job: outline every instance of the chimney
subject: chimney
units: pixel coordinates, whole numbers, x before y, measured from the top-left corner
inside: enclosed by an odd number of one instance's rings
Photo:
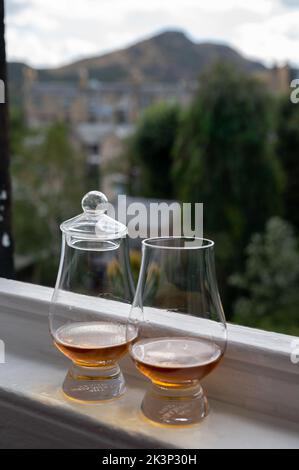
[[[87,88],[89,80],[89,78],[88,69],[85,67],[80,67],[78,71],[79,79],[79,88],[83,90]]]

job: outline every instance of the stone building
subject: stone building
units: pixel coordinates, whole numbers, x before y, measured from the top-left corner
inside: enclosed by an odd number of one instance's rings
[[[87,71],[80,70],[77,82],[68,81],[40,81],[36,73],[30,69],[25,69],[24,108],[27,121],[31,126],[44,126],[56,121],[62,121],[77,124],[83,122],[92,122],[122,124],[134,123],[142,111],[152,104],[161,101],[176,101],[184,106],[189,103],[196,89],[196,84],[183,82],[175,83],[141,83],[137,82],[131,83],[106,83],[95,80],[88,80]]]
[[[287,64],[283,66],[274,65],[272,68],[270,68],[256,74],[256,77],[260,79],[266,86],[269,91],[275,94],[290,94],[290,84],[293,78],[293,71],[291,67]]]

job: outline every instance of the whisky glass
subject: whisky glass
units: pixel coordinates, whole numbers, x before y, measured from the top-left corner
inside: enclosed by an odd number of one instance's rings
[[[162,237],[143,240],[142,246],[142,262],[136,291],[127,327],[127,338],[134,338],[129,347],[130,355],[139,371],[151,381],[151,385],[142,402],[142,412],[147,418],[161,424],[184,425],[200,422],[208,413],[208,403],[200,383],[220,362],[225,351],[227,339],[227,331],[225,318],[217,286],[214,261],[214,241],[193,237]]]
[[[118,364],[119,360],[127,353],[130,340],[126,334],[126,325],[133,297],[134,287],[128,257],[127,228],[106,214],[107,199],[101,192],[93,191],[84,196],[82,203],[83,213],[61,224],[62,238],[62,246],[60,263],[57,280],[50,307],[50,331],[54,344],[61,353],[73,362],[63,383],[63,392],[70,398],[86,402],[95,402],[119,397],[126,389],[123,375]]]

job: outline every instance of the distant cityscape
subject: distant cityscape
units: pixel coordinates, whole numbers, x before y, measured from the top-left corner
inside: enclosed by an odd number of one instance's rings
[[[99,167],[104,168],[122,153],[124,140],[134,131],[135,124],[145,109],[157,102],[176,102],[182,106],[188,105],[196,92],[197,82],[161,83],[106,83],[93,79],[89,79],[87,69],[80,69],[78,75],[78,82],[39,81],[34,70],[24,68],[24,86],[23,103],[26,121],[29,127],[36,129],[42,128],[58,121],[67,123],[71,128],[74,141],[86,155],[86,160],[92,174]],[[100,184],[109,197],[115,196],[122,187],[123,175],[117,173],[103,177]]]
[[[103,169],[121,154],[124,140],[134,131],[135,124],[145,109],[159,101],[170,102],[176,102],[182,106],[188,106],[198,88],[199,82],[191,82],[181,81],[177,83],[107,83],[88,78],[88,69],[79,69],[77,83],[62,81],[39,81],[37,74],[34,70],[24,68],[24,97],[23,102],[26,121],[30,127],[37,129],[58,121],[66,122],[71,126],[72,134],[75,142],[85,154],[87,164],[90,168],[91,173],[100,167]],[[273,93],[288,93],[291,77],[291,69],[287,66],[256,72],[256,76],[260,78]],[[120,192],[124,182],[122,174],[113,173],[102,178],[101,185],[109,197],[113,197]]]
[[[136,124],[145,109],[158,102],[176,102],[182,107],[188,106],[200,86],[199,76],[204,64],[209,65],[213,58],[230,62],[264,82],[268,90],[275,94],[288,93],[294,71],[287,65],[281,67],[275,66],[269,69],[258,63],[248,61],[233,50],[224,46],[201,44],[195,44],[188,40],[183,33],[169,32],[137,44],[128,49],[118,52],[123,55],[121,61],[117,52],[95,59],[87,59],[55,71],[38,71],[24,65],[22,69],[22,102],[26,123],[29,127],[38,130],[57,122],[64,122],[69,125],[74,144],[85,154],[88,171],[97,179],[101,175],[100,187],[111,198],[121,192],[125,183],[123,174],[112,171],[105,171],[121,154],[124,148],[124,142],[133,132]],[[107,72],[107,62],[115,74],[117,69],[115,59],[123,65],[125,57],[128,62],[127,76],[124,80],[117,79],[105,80],[95,77],[94,61]],[[185,69],[177,63],[175,69],[170,56],[174,49],[179,58],[184,61],[184,54],[191,57],[186,64]],[[153,80],[155,59],[153,50],[156,54],[159,71],[157,78]],[[169,57],[168,64],[163,62],[160,56]],[[146,69],[151,71],[148,81],[146,77]],[[141,54],[147,58],[146,68]],[[173,80],[170,72],[173,67]],[[174,42],[175,48],[170,50]],[[195,56],[194,47],[197,47]]]
[[[182,203],[203,203],[203,222],[197,221],[191,206],[189,227],[200,227],[205,235],[217,244],[216,256],[220,283],[230,321],[242,325],[298,335],[298,179],[298,138],[299,108],[290,101],[291,84],[299,72],[287,64],[267,67],[260,62],[249,59],[227,45],[211,43],[195,43],[182,33],[173,31],[164,33],[126,48],[102,56],[86,58],[57,68],[35,69],[24,63],[8,63],[8,74],[13,215],[15,242],[14,259],[16,279],[50,286],[54,285],[57,273],[60,244],[59,224],[79,213],[81,196],[91,189],[97,189],[105,193],[116,210],[116,218],[127,212],[130,255],[134,276],[137,281],[141,258],[141,237],[168,234],[173,235],[181,215]],[[155,221],[142,214],[143,208],[148,215],[156,206],[172,208],[168,218],[160,209]]]

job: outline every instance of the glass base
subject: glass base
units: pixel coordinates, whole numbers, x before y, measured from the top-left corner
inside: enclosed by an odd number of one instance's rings
[[[125,391],[125,381],[122,373],[117,363],[108,367],[95,367],[97,368],[78,366],[77,364],[73,364],[67,374],[62,387],[63,391],[69,398],[90,403],[113,399],[122,395]]]
[[[209,406],[200,383],[187,388],[176,388],[164,387],[153,384],[146,394],[143,400],[141,408],[144,415],[149,419],[157,423],[168,425],[186,425],[198,423],[204,419],[209,414]]]

